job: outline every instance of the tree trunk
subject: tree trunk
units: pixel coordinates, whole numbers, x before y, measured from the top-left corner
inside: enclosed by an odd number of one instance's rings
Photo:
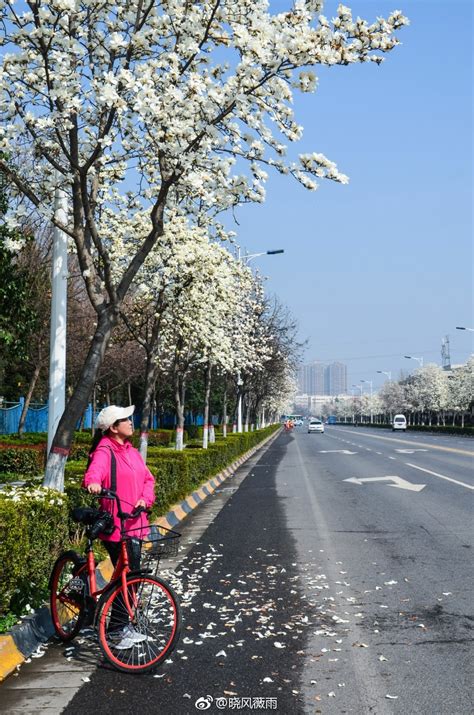
[[[20,418],[18,428],[18,434],[21,438],[24,432],[24,427],[29,407],[31,400],[40,372],[42,366],[41,361],[40,355],[38,355],[38,360],[35,367],[28,389],[23,406],[22,412]]]
[[[64,490],[64,469],[74,435],[75,428],[88,402],[96,381],[101,364],[114,327],[117,321],[117,314],[111,310],[107,310],[100,315],[92,342],[78,382],[61,418],[52,443],[50,452],[47,459],[46,470],[43,486],[55,489],[61,492]]]
[[[250,402],[249,398],[246,400],[244,400],[245,417],[244,424],[244,432],[248,432],[249,430],[250,407]]]
[[[175,371],[175,400],[177,423],[176,432],[175,449],[182,452],[184,445],[184,390],[184,377],[180,376],[179,370],[176,366]]]
[[[222,427],[222,431],[224,439],[227,437],[227,387],[225,387],[223,395],[223,412]]]
[[[153,354],[148,354],[147,359],[145,378],[145,387],[140,427],[140,443],[139,450],[142,457],[145,462],[147,457],[148,437],[148,433],[154,390],[158,374],[158,366]]]
[[[209,440],[209,408],[210,396],[212,373],[212,364],[209,360],[205,373],[205,390],[204,413],[203,438],[203,442],[202,445],[204,449],[207,449]]]

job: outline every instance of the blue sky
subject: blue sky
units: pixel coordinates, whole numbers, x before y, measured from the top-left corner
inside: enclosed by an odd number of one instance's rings
[[[348,363],[349,384],[372,379],[375,387],[383,383],[376,370],[392,371],[394,378],[418,365],[403,355],[424,356],[425,363],[441,361],[441,338],[450,335],[452,363],[464,362],[472,350],[472,334],[455,330],[455,325],[473,326],[472,302],[472,4],[469,0],[347,1],[354,14],[370,20],[400,8],[412,23],[398,34],[403,44],[388,55],[380,68],[376,64],[319,69],[319,90],[313,95],[295,95],[296,120],[305,127],[304,137],[294,150],[322,152],[338,164],[339,169],[351,177],[348,187],[323,181],[317,192],[309,192],[287,177],[271,176],[265,205],[239,209],[238,242],[250,252],[284,247],[285,255],[257,258],[253,262],[267,278],[267,290],[277,294],[299,321],[301,337],[310,339],[304,359],[341,360]],[[325,2],[324,13],[332,18],[337,2]],[[288,6],[285,2],[273,0],[270,7],[277,10]]]

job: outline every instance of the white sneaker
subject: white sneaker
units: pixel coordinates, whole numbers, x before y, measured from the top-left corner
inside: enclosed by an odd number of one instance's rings
[[[147,636],[135,630],[132,625],[126,625],[119,633],[121,640],[114,647],[115,649],[122,650],[129,649],[141,642],[147,640]]]

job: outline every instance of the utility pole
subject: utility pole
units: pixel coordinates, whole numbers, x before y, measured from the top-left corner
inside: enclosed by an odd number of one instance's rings
[[[54,436],[65,407],[66,351],[67,295],[67,234],[54,226],[53,237],[52,281],[51,314],[50,343],[49,382],[48,417],[48,434],[47,451],[49,455]],[[67,198],[65,192],[60,189],[56,189],[55,198],[55,217],[62,225],[67,225]]]

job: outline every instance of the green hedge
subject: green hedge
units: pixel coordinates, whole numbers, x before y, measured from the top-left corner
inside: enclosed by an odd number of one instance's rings
[[[34,476],[42,472],[44,468],[44,451],[40,448],[24,446],[25,447],[6,447],[4,448],[0,446],[0,473],[9,473],[13,472],[24,475]]]
[[[68,539],[67,514],[67,499],[53,490],[43,489],[14,488],[7,492],[0,493],[0,532],[2,536],[0,543],[0,617],[8,611],[16,615],[27,612],[41,604],[47,593],[48,581],[52,566]]]
[[[467,435],[474,436],[474,426],[468,426],[462,427],[458,425],[445,425],[447,426],[439,425],[413,425],[407,424],[407,432],[411,431],[428,432],[426,433],[435,432],[441,434],[446,434]],[[365,427],[387,429],[391,430],[391,424],[382,424],[358,423],[358,427]]]
[[[0,633],[12,614],[19,615],[37,606],[47,598],[47,588],[50,571],[58,553],[83,537],[83,529],[69,519],[70,510],[75,506],[91,504],[91,498],[81,487],[86,461],[67,461],[65,476],[65,495],[28,483],[23,487],[11,487],[0,493],[0,589]],[[219,439],[206,450],[202,448],[181,452],[155,447],[149,449],[148,465],[156,479],[156,500],[153,510],[154,517],[164,514],[171,505],[179,501],[245,452],[274,432],[279,426],[275,425],[262,430],[241,434],[230,434],[226,440]],[[33,453],[37,450],[13,450]]]
[[[16,446],[24,444],[31,445],[46,445],[47,441],[47,433],[41,432],[35,432],[33,433],[23,433],[22,437],[17,434],[0,435],[0,443],[3,445],[11,445]]]

